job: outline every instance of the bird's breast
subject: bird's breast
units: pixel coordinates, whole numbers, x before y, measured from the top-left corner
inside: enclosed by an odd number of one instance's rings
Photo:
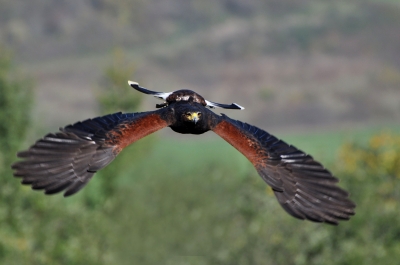
[[[204,126],[200,123],[194,124],[195,123],[191,123],[179,122],[179,123],[169,126],[172,130],[178,133],[185,134],[193,134],[197,135],[202,134],[210,130]]]

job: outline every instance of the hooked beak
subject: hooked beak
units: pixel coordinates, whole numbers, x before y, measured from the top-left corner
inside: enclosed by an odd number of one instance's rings
[[[199,121],[199,117],[197,115],[192,118],[194,119],[192,119],[195,124]]]
[[[194,123],[195,124],[199,121],[200,117],[198,116],[200,116],[198,112],[195,112],[191,113],[191,119]]]
[[[195,124],[200,120],[201,112],[190,112],[186,113],[186,115],[187,119]]]

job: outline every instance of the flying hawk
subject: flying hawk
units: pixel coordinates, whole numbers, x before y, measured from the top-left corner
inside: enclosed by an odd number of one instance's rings
[[[183,134],[202,134],[211,130],[229,143],[239,151],[252,163],[263,180],[271,186],[281,206],[291,215],[297,218],[337,225],[339,220],[348,220],[354,213],[355,204],[348,198],[348,193],[337,186],[338,179],[309,155],[277,138],[260,128],[232,119],[225,115],[218,115],[209,109],[217,108],[234,109],[245,109],[236,103],[228,105],[205,100],[202,96],[191,90],[180,90],[168,93],[151,91],[142,87],[137,83],[129,81],[131,87],[143,93],[152,95],[162,100],[163,104],[156,104],[157,110],[138,113],[115,113],[83,121],[61,128],[60,132],[48,134],[28,149],[17,154],[22,160],[12,165],[14,176],[22,178],[22,183],[31,185],[33,189],[44,190],[46,194],[53,194],[64,190],[64,196],[73,195],[85,186],[97,171],[108,165],[124,148],[142,138],[165,127],[170,127],[173,131]]]

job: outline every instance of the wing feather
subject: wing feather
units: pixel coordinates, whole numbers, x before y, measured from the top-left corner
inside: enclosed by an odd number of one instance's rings
[[[33,189],[45,190],[45,194],[53,194],[65,190],[64,196],[68,196],[77,192],[84,187],[97,171],[108,165],[118,154],[123,148],[149,134],[167,126],[168,122],[162,118],[164,109],[155,112],[135,113],[125,114],[117,113],[90,119],[60,128],[60,132],[48,134],[37,142],[27,150],[17,153],[17,156],[23,159],[12,165],[14,172],[14,176],[22,178],[22,184],[27,184],[31,185]]]
[[[311,156],[258,128],[249,124],[228,118],[227,116],[223,115],[220,120],[212,129],[216,133],[245,155],[249,160],[253,164],[264,181],[272,187],[274,193],[282,207],[290,214],[295,217],[301,219],[307,219],[316,222],[324,222],[337,225],[339,220],[348,220],[354,213],[355,204],[347,197],[350,195],[335,184],[339,181],[333,175]]]

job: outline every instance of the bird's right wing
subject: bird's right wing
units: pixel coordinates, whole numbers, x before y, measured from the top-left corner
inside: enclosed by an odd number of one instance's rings
[[[141,113],[133,113],[127,114],[117,113],[90,119],[70,125],[60,129],[60,132],[48,134],[37,142],[27,150],[17,153],[18,157],[24,159],[13,164],[14,176],[22,178],[22,183],[31,185],[33,189],[44,189],[46,194],[52,194],[65,190],[64,196],[68,196],[77,192],[86,185],[95,173],[95,172],[108,165],[117,155],[124,148],[149,134],[168,126],[169,122],[163,117],[164,109],[161,110]]]
[[[314,160],[311,156],[275,137],[263,130],[251,125],[235,120],[229,118],[223,114],[220,121],[211,129],[238,150],[253,164],[264,181],[271,186],[280,204],[288,213],[297,218],[302,219],[306,219],[317,222],[326,222],[332,224],[338,224],[338,220],[348,220],[354,213],[355,204],[348,197],[348,193],[337,186],[338,180],[318,162]]]

